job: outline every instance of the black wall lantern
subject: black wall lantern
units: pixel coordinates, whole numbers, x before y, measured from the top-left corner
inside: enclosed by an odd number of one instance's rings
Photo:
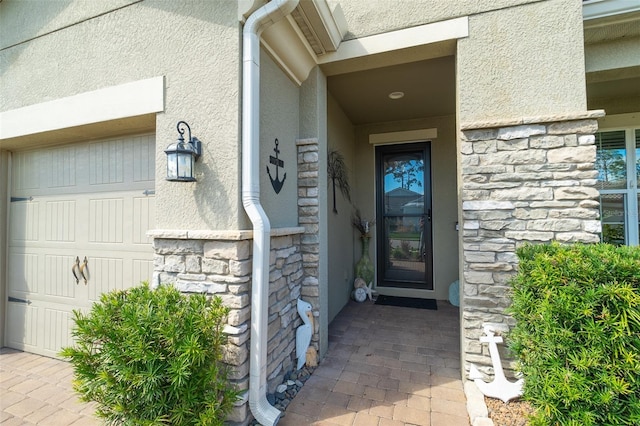
[[[167,175],[166,180],[171,181],[184,181],[182,182],[196,181],[194,174],[196,160],[200,157],[202,151],[201,142],[196,138],[191,136],[191,130],[188,124],[184,121],[177,122],[177,129],[180,136],[175,143],[169,145],[165,151],[167,155]],[[184,135],[185,129],[188,130],[188,141],[185,143]]]

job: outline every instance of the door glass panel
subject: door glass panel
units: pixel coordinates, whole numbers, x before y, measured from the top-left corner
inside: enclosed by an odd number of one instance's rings
[[[399,150],[392,147],[381,155],[380,169],[381,175],[382,197],[381,204],[383,216],[382,239],[383,249],[380,253],[383,258],[379,273],[382,279],[380,285],[432,289],[430,268],[431,262],[430,222],[428,200],[425,200],[425,187],[429,184],[425,177],[425,149]]]
[[[618,245],[624,245],[626,242],[626,234],[625,206],[626,202],[624,194],[602,194],[600,198],[601,207],[602,237],[602,242]]]
[[[597,155],[596,160],[596,167],[599,172],[598,181],[598,187],[600,190],[617,189],[625,189],[627,179],[626,162],[625,135],[625,131],[614,131],[610,132],[603,132],[596,134]]]
[[[424,214],[423,186],[424,162],[420,153],[402,153],[404,154],[386,155],[383,162],[384,171],[384,214]]]

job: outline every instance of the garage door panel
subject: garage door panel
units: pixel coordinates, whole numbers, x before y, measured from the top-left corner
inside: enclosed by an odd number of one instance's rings
[[[76,171],[77,153],[78,149],[74,146],[69,146],[67,147],[55,148],[51,149],[47,152],[48,156],[47,167],[48,172],[47,187],[51,188],[70,187],[74,187],[77,185],[76,176]]]
[[[48,296],[52,296],[60,298],[66,298],[72,301],[76,296],[75,288],[77,284],[72,271],[73,266],[75,262],[75,257],[71,255],[45,255],[45,265],[44,294]],[[58,303],[64,303],[61,299]]]
[[[13,296],[26,297],[27,294],[37,293],[41,290],[39,285],[40,279],[39,257],[37,254],[23,253],[18,253],[14,252],[9,254],[9,262],[12,268],[9,268],[8,281],[9,296]]]
[[[121,138],[117,140],[113,140],[101,142],[90,143],[89,150],[90,177],[89,181],[91,185],[97,185],[119,183],[124,182],[124,142]]]
[[[42,333],[43,347],[45,351],[49,351],[52,356],[57,356],[61,348],[72,344],[73,340],[71,336],[73,325],[72,312],[68,309],[57,309],[45,308],[43,314],[44,319],[42,327]]]
[[[41,174],[44,168],[44,164],[43,153],[38,151],[31,152],[17,153],[12,156],[12,168],[14,172],[12,175],[12,194],[16,196],[21,196],[21,191],[32,190],[41,188]]]
[[[144,282],[151,283],[152,276],[153,272],[153,261],[146,259],[133,259],[132,264],[133,273],[132,271],[133,281],[134,285]]]
[[[37,306],[33,306],[23,302],[12,301],[10,296],[7,306],[7,322],[12,326],[8,328],[7,339],[8,346],[18,349],[29,350],[33,350],[37,348],[38,344],[37,335],[38,337],[38,315],[40,310]]]
[[[124,199],[120,198],[113,198],[111,199],[93,199],[89,200],[89,242],[110,243],[123,243]]]
[[[12,228],[11,231],[11,240],[10,244],[14,244],[19,242],[32,241],[37,241],[39,238],[39,227],[40,223],[39,218],[39,203],[26,201],[15,201],[11,203]]]
[[[75,200],[56,200],[46,202],[46,206],[45,237],[47,241],[56,242],[76,242],[76,214],[77,208]]]
[[[117,289],[121,289],[125,288],[123,258],[91,257],[89,263],[91,277],[88,284],[88,296],[91,301],[95,301],[99,300],[100,294]],[[125,287],[130,287],[130,284]]]
[[[147,197],[135,197],[133,200],[133,212],[132,216],[133,228],[132,232],[133,244],[151,244],[151,238],[146,235],[147,231],[150,229],[155,217],[155,197],[145,196]]]
[[[135,137],[131,144],[132,148],[132,153],[131,158],[133,162],[132,166],[134,182],[152,182],[155,178],[155,164],[154,160],[155,156],[155,141],[152,135],[145,135],[143,136]]]

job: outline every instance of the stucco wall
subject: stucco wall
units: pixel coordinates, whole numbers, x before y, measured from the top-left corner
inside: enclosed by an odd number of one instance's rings
[[[24,7],[26,2],[19,0],[4,0],[0,6],[1,15],[12,18],[3,20],[0,29],[0,48],[4,48],[34,37],[43,35],[108,12],[139,1],[140,0],[112,0],[108,2],[83,2],[83,7],[76,7],[74,0],[59,0],[53,1],[41,0],[28,2],[32,7]],[[37,13],[32,13],[37,5]]]
[[[469,37],[458,41],[457,70],[460,123],[488,120],[502,120],[528,116],[535,116],[584,111],[586,106],[581,2],[576,0],[551,0],[469,16]]]
[[[330,239],[328,255],[330,264],[328,284],[329,307],[328,305],[329,322],[335,317],[348,301],[353,287],[355,258],[353,250],[357,237],[351,224],[351,216],[354,208],[350,201],[345,199],[338,187],[335,196],[337,213],[333,211],[333,191],[331,179],[329,179],[327,212]],[[351,123],[334,99],[329,94],[328,99],[328,140],[329,150],[336,150],[341,154],[348,169],[348,176],[352,194],[354,190],[354,176],[356,172],[355,130]]]
[[[434,258],[434,297],[440,300],[448,300],[448,285],[458,278],[458,234],[454,228],[457,220],[458,198],[456,180],[456,145],[455,116],[428,118],[403,122],[363,126],[357,127],[357,163],[354,169],[354,204],[359,206],[364,217],[373,217],[375,210],[375,160],[375,147],[369,143],[369,134],[420,129],[437,128],[437,138],[431,139],[432,207]],[[374,261],[376,253],[372,248],[370,255]],[[371,245],[375,247],[375,236]]]
[[[156,224],[159,228],[186,229],[238,229],[247,226],[239,195],[239,79],[240,71],[239,40],[240,25],[237,19],[237,3],[201,1],[177,2],[146,0],[103,14],[107,8],[100,2],[73,1],[61,2],[42,2],[42,12],[34,13],[34,2],[6,0],[0,2],[0,26],[4,45],[11,45],[22,40],[29,40],[0,51],[0,77],[11,84],[0,84],[0,112],[132,81],[159,76],[165,76],[165,111],[156,116],[156,193],[158,205]],[[193,135],[203,142],[203,155],[196,166],[198,183],[166,182],[166,156],[163,151],[178,135],[175,126],[180,119],[190,123]],[[131,2],[120,1],[114,5],[122,5]]]
[[[260,166],[259,170],[261,194],[261,202],[271,222],[272,227],[298,226],[297,205],[297,157],[296,140],[299,135],[299,88],[283,73],[266,53],[261,51],[260,82]],[[284,162],[284,168],[278,168],[278,180],[282,181],[285,173],[287,174],[280,192],[276,193],[272,185],[266,168],[270,169],[271,177],[276,178],[276,166],[270,163],[270,157],[275,155],[275,139],[278,139],[278,158]]]
[[[487,2],[436,0],[335,0],[327,0],[332,9],[338,5],[342,10],[348,25],[348,32],[345,39],[351,39],[419,25],[483,12],[489,10],[498,10],[517,5],[535,2],[535,0],[498,0]]]

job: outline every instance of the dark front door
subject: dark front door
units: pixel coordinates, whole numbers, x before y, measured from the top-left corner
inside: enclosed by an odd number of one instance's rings
[[[377,201],[377,285],[381,287],[400,287],[433,290],[432,267],[431,190],[430,167],[430,146],[428,142],[382,146],[376,147]]]

